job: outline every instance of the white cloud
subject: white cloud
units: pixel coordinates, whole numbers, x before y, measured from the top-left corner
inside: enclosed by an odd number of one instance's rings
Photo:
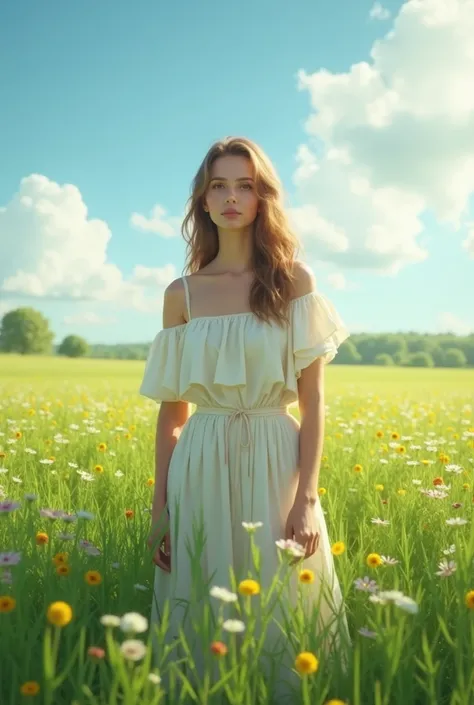
[[[327,281],[334,289],[343,290],[347,288],[347,282],[344,274],[339,272],[335,272],[327,275]]]
[[[294,221],[313,255],[341,265],[394,273],[408,264],[422,261],[428,254],[420,238],[423,231],[422,216],[429,211],[454,229],[458,229],[468,214],[469,197],[474,190],[474,54],[472,40],[474,33],[474,0],[410,0],[402,6],[388,34],[373,44],[370,62],[355,63],[347,73],[332,73],[324,69],[311,74],[299,71],[299,88],[309,93],[313,110],[305,125],[311,141],[299,147],[294,178],[300,206],[294,210]]]
[[[375,2],[370,11],[370,18],[381,21],[389,19],[391,15],[390,11],[382,6],[381,2]]]
[[[173,237],[179,234],[182,219],[178,217],[166,216],[166,209],[158,204],[153,207],[149,218],[136,212],[132,213],[129,224],[137,229],[158,234],[166,238]]]
[[[468,335],[474,331],[474,320],[470,323],[463,320],[454,314],[449,312],[443,312],[438,317],[438,332],[443,333],[454,333],[458,335],[464,336]]]
[[[117,318],[101,316],[92,311],[82,312],[72,315],[63,316],[63,323],[67,325],[108,325],[117,322]]]
[[[123,308],[144,311],[159,311],[162,304],[162,289],[175,277],[173,265],[153,269],[136,266],[129,278],[125,279],[120,269],[107,260],[107,250],[112,234],[105,221],[88,217],[87,207],[78,188],[71,184],[60,185],[40,174],[33,174],[21,180],[19,190],[5,207],[0,208],[0,291],[9,296],[19,295],[60,300],[87,300],[113,303]]]
[[[466,249],[470,256],[474,259],[474,223],[468,223],[469,227],[466,238],[462,244],[463,248]]]

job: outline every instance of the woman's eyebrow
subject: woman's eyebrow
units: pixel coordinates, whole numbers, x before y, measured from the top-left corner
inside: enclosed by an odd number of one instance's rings
[[[224,177],[214,177],[210,179],[211,182],[215,180],[224,181],[225,181],[229,180]],[[252,181],[254,180],[250,177],[240,177],[235,180],[237,181],[241,181],[248,180]]]

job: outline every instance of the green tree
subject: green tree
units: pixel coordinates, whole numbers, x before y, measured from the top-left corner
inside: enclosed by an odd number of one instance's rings
[[[434,367],[434,362],[431,354],[424,352],[416,352],[408,355],[405,365],[412,367]]]
[[[63,340],[59,346],[57,352],[60,355],[74,358],[77,357],[85,357],[89,352],[89,345],[85,339],[76,335],[68,335]]]
[[[53,343],[54,335],[49,326],[49,321],[38,311],[32,308],[26,307],[12,310],[6,313],[2,319],[0,329],[0,350],[7,353],[32,354],[51,354],[53,350]]]
[[[466,366],[467,362],[466,356],[463,351],[457,348],[448,348],[445,352],[445,363],[446,367],[462,367]]]
[[[390,355],[386,353],[380,353],[375,356],[374,363],[375,365],[386,366],[392,366],[394,365],[394,361],[391,355]]]
[[[333,363],[342,364],[360,364],[362,358],[361,357],[354,342],[349,339],[344,342],[340,347],[336,356]]]

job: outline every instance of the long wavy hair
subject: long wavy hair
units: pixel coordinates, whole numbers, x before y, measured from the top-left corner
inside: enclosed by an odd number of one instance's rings
[[[227,137],[211,145],[193,180],[191,194],[186,205],[186,211],[181,230],[187,245],[185,273],[195,273],[214,260],[219,250],[219,244],[217,227],[203,207],[203,198],[210,184],[211,167],[217,158],[229,155],[244,156],[251,161],[255,170],[256,191],[259,198],[259,211],[253,224],[253,251],[252,266],[254,278],[250,293],[250,308],[257,317],[268,323],[273,318],[278,324],[288,323],[288,313],[290,301],[293,295],[293,266],[299,247],[298,239],[291,229],[284,210],[282,185],[270,160],[259,146],[249,139],[242,137]]]

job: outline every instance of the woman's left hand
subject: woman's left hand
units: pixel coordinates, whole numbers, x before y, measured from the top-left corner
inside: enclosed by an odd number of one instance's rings
[[[293,540],[302,546],[305,550],[305,554],[304,559],[308,558],[316,552],[319,544],[320,534],[316,531],[317,526],[315,514],[315,507],[314,503],[304,500],[296,500],[288,516],[285,529],[285,538]]]

